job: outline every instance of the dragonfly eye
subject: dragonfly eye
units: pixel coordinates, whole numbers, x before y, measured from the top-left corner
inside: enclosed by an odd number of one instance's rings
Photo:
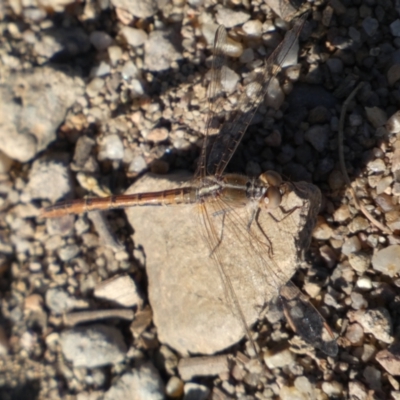
[[[282,196],[280,192],[279,188],[278,188],[274,186],[270,186],[267,190],[265,198],[266,198],[266,201],[268,209],[274,209],[278,207],[281,204]]]
[[[259,178],[263,183],[266,183],[272,186],[280,186],[282,182],[282,178],[281,177],[277,172],[270,170],[261,174]]]

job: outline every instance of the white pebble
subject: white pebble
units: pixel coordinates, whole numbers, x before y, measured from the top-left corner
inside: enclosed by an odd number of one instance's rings
[[[246,22],[242,27],[243,31],[245,32],[248,37],[257,38],[261,37],[262,33],[262,23],[258,20],[253,20]]]
[[[148,36],[146,32],[140,29],[131,28],[131,27],[126,26],[121,29],[120,33],[121,37],[122,35],[126,41],[129,45],[133,47],[137,47],[143,45],[147,39],[149,37]]]
[[[123,144],[119,136],[115,134],[104,137],[103,142],[102,141],[99,157],[100,159],[121,160],[124,154],[124,149]]]

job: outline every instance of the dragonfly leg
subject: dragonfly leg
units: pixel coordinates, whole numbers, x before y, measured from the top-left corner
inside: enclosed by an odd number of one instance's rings
[[[267,234],[264,230],[260,224],[258,220],[258,217],[261,211],[261,209],[259,208],[257,208],[253,219],[255,222],[259,230],[265,238],[266,240],[265,245],[267,246],[268,250],[268,254],[271,259],[272,257],[274,252],[273,251],[273,245]]]

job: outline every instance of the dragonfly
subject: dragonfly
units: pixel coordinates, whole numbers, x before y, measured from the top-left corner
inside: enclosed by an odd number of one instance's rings
[[[261,279],[269,279],[275,287],[285,315],[292,329],[307,342],[331,356],[337,355],[338,348],[332,332],[321,315],[295,285],[291,281],[285,270],[274,262],[274,250],[265,232],[265,240],[251,233],[261,211],[270,212],[280,207],[284,197],[294,186],[284,181],[276,171],[266,171],[256,178],[251,178],[237,173],[225,173],[226,168],[241,141],[259,106],[269,90],[271,83],[282,69],[290,56],[297,50],[299,36],[309,14],[304,14],[295,21],[292,29],[287,32],[283,40],[274,50],[260,69],[252,71],[240,94],[234,112],[222,122],[218,134],[213,134],[214,126],[224,99],[222,95],[222,83],[226,77],[226,56],[229,40],[227,30],[221,25],[217,30],[215,36],[209,86],[207,91],[208,111],[205,126],[205,133],[196,173],[189,186],[175,188],[163,191],[116,195],[102,198],[87,198],[60,202],[42,209],[41,216],[47,218],[59,217],[68,214],[79,214],[92,211],[141,206],[168,206],[193,205],[197,207],[199,223],[222,282],[227,298],[243,326],[243,330],[257,354],[256,346],[233,285],[229,269],[225,263],[221,248],[226,248],[225,236],[236,241],[228,245],[242,248],[250,262],[254,267],[254,275],[262,275]],[[247,221],[238,216],[241,209],[247,209]],[[234,235],[225,235],[229,228]],[[218,224],[214,221],[218,218],[222,222]],[[282,276],[286,283],[282,285]]]

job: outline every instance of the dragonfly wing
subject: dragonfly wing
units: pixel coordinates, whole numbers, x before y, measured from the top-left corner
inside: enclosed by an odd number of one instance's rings
[[[258,203],[250,203],[248,207],[238,206],[221,198],[210,203],[206,202],[200,205],[201,210],[199,214],[204,236],[210,249],[210,255],[214,260],[223,284],[225,295],[234,314],[241,320],[245,332],[252,341],[249,326],[255,322],[262,308],[279,295],[279,288],[286,284],[294,273],[299,259],[304,249],[302,244],[310,242],[301,236],[310,234],[311,230],[307,227],[311,220],[314,224],[317,207],[313,196],[306,196],[306,190],[298,191],[293,185],[293,192],[285,194],[282,200],[282,207],[269,212],[258,208]],[[255,209],[259,211],[253,221],[253,213]]]
[[[221,176],[240,142],[258,107],[268,91],[271,81],[281,70],[285,63],[287,57],[291,55],[293,48],[297,45],[297,41],[308,14],[305,14],[296,21],[294,27],[286,35],[284,39],[273,52],[267,60],[261,71],[253,73],[248,83],[241,94],[235,109],[229,119],[225,121],[212,147],[207,160],[207,174]]]
[[[207,95],[208,109],[205,127],[205,137],[203,143],[197,170],[195,176],[196,178],[205,177],[207,160],[206,162],[207,151],[214,128],[215,118],[222,106],[224,98],[222,88],[222,83],[226,70],[224,67],[226,63],[225,47],[227,42],[227,33],[225,27],[221,25],[218,28],[216,32],[214,41],[212,65],[209,76],[210,80],[207,90]]]
[[[280,299],[283,306],[284,313],[290,325],[294,331],[308,343],[321,350],[326,354],[330,356],[336,356],[338,352],[338,346],[332,332],[322,316],[316,309],[293,283],[289,282],[280,289]]]

